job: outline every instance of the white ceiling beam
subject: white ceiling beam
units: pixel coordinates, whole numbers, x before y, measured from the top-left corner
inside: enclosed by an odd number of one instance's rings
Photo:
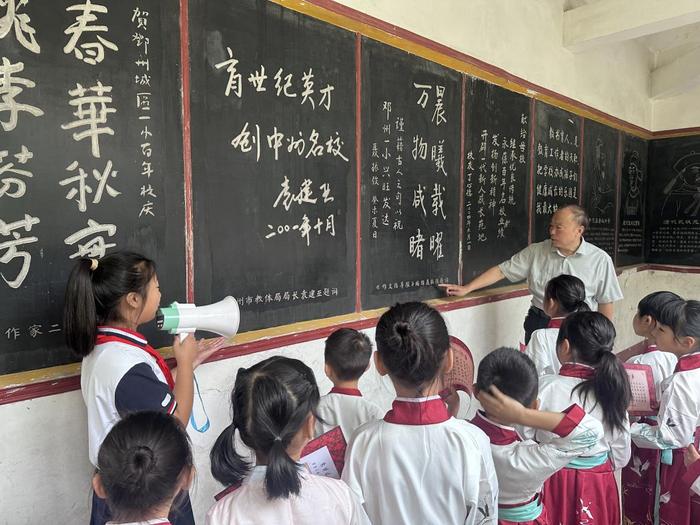
[[[691,89],[700,84],[700,47],[693,50],[679,57],[672,62],[651,72],[651,98],[656,99],[667,98],[684,92]]]
[[[695,23],[700,21],[700,0],[601,0],[600,1],[585,5],[564,12],[563,27],[563,39],[565,47],[574,52],[584,51],[601,45],[628,40]]]

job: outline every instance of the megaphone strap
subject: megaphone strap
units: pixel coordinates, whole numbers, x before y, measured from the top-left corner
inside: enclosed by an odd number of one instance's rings
[[[193,374],[194,383],[197,396],[199,403],[202,408],[202,411],[206,420],[201,427],[198,427],[194,416],[194,410],[192,410],[190,417],[190,424],[197,432],[204,433],[209,429],[210,425],[210,420],[206,411],[200,391],[196,375]]]

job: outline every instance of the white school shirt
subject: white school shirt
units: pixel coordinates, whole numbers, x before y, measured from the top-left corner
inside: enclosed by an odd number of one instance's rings
[[[670,377],[673,373],[678,360],[676,356],[669,352],[663,352],[659,350],[656,345],[650,345],[645,352],[629,359],[626,363],[649,365],[651,368],[656,392],[657,400],[660,400],[662,392],[662,386],[663,381]]]
[[[677,449],[686,447],[693,442],[696,430],[700,425],[700,351],[679,358],[675,369],[675,373],[662,384],[662,392],[658,417],[658,426],[653,426],[643,423],[634,423],[631,428],[632,438],[637,446],[641,448],[666,449]]]
[[[266,466],[256,466],[244,480],[241,486],[228,494],[212,506],[206,516],[206,525],[280,525],[284,524],[303,525],[370,525],[370,521],[356,496],[343,481],[301,472],[301,486],[300,493],[286,498],[269,499],[265,487]]]
[[[425,398],[397,398],[384,419],[367,423],[357,430],[348,446],[342,479],[358,494],[371,521],[377,525],[435,524],[458,525],[496,524],[497,517],[498,486],[488,438],[482,431],[466,421],[450,417],[443,401],[438,395]]]
[[[557,355],[557,346],[556,344],[560,327],[564,317],[551,318],[547,328],[539,329],[532,332],[531,338],[525,350],[526,355],[532,360],[540,376],[547,375],[558,374],[561,364]]]
[[[479,411],[472,420],[473,424],[483,430],[489,438],[499,486],[499,504],[512,505],[526,503],[534,499],[541,491],[546,480],[576,457],[589,453],[593,446],[603,437],[604,431],[602,424],[597,420],[589,415],[578,405],[571,405],[565,412],[565,417],[552,432],[558,436],[548,443],[540,444],[531,439],[523,439],[514,428],[495,423]]]
[[[350,440],[355,430],[366,422],[381,419],[385,413],[373,403],[362,397],[360,390],[334,387],[329,393],[321,398],[316,412],[324,422],[317,419],[315,431],[317,436],[325,433],[336,427],[340,426],[346,441]]]
[[[574,387],[586,380],[582,377],[593,373],[593,367],[581,364],[566,363],[562,365],[558,375],[549,375],[541,377],[538,397],[540,402],[540,410],[547,411],[562,411],[573,403],[579,405],[590,415],[603,424],[604,434],[586,455],[595,456],[608,452],[615,470],[621,469],[628,464],[631,454],[631,444],[629,419],[627,414],[624,421],[624,430],[610,429],[604,422],[602,408],[597,402],[592,391],[585,399],[580,391],[573,392]],[[556,435],[542,430],[522,429],[525,437],[532,438],[541,443],[549,443],[556,439]]]
[[[177,405],[163,373],[154,358],[143,349],[147,346],[147,341],[137,332],[109,327],[98,327],[98,343],[90,354],[83,358],[81,366],[81,390],[87,410],[87,415],[89,446],[89,458],[93,466],[97,466],[97,456],[102,442],[113,426],[127,413],[142,410],[156,410],[174,414]]]
[[[547,283],[553,278],[563,274],[579,277],[585,285],[586,302],[593,311],[597,310],[598,303],[610,303],[623,298],[612,259],[606,252],[592,244],[588,243],[582,238],[581,243],[575,253],[569,256],[562,255],[552,244],[551,239],[531,244],[498,266],[505,277],[512,282],[527,280],[529,290],[532,294],[532,306],[543,309],[544,294]]]

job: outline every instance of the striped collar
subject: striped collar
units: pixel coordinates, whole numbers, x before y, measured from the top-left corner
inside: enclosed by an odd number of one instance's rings
[[[389,423],[408,425],[427,425],[441,423],[450,419],[451,417],[442,398],[438,395],[420,398],[408,398],[398,397],[393,401],[391,410],[385,415],[384,420]]]

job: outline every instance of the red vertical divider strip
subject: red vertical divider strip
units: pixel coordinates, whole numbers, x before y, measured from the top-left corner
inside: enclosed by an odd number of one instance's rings
[[[460,137],[460,200],[459,217],[458,272],[457,281],[461,286],[463,283],[463,252],[464,230],[465,187],[465,126],[466,104],[466,74],[462,74],[461,97],[461,114]]]
[[[356,149],[355,147],[356,167],[356,285],[355,308],[356,312],[362,311],[361,292],[362,281],[361,238],[361,196],[362,156],[361,104],[362,80],[361,40],[362,38],[360,33],[356,33],[355,54],[356,78],[356,112],[355,133]]]
[[[620,226],[619,222],[621,199],[621,179],[623,138],[623,134],[618,129],[618,145],[616,161],[616,191],[615,222],[614,255],[613,260],[616,267],[617,267],[618,246],[619,228]]]
[[[583,192],[584,162],[585,164],[584,155],[584,136],[585,130],[584,126],[585,120],[583,117],[580,117],[580,133],[579,156],[579,195],[578,202],[579,206],[583,206]]]
[[[530,101],[530,120],[529,124],[530,138],[530,149],[529,184],[529,192],[528,223],[528,244],[531,244],[533,240],[533,234],[532,230],[534,219],[533,214],[534,202],[534,176],[535,152],[536,106],[536,101],[533,97]]]
[[[192,183],[191,146],[190,123],[190,73],[189,50],[189,27],[188,0],[180,0],[180,48],[181,70],[182,106],[183,143],[184,202],[185,206],[185,254],[186,292],[187,302],[194,303],[194,280],[193,237]]]

